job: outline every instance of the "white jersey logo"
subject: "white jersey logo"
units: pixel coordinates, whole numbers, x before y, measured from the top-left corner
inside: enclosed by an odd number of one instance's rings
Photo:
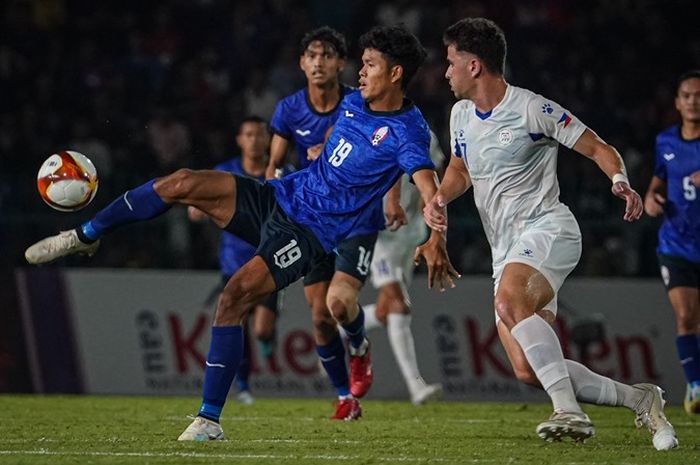
[[[512,143],[514,139],[513,132],[509,129],[502,129],[498,134],[498,140],[499,144],[503,146],[507,146],[511,144]]]
[[[345,116],[350,118],[354,117],[354,113],[349,112],[351,111],[345,110]]]
[[[664,153],[663,156],[665,160],[670,161],[674,159],[675,158],[675,154],[673,153]]]
[[[297,129],[295,132],[299,135],[303,137],[304,137],[310,134],[312,132],[309,130],[305,130]]]

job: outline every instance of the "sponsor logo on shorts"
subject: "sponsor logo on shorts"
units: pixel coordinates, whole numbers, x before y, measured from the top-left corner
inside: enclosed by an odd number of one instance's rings
[[[297,245],[297,241],[293,238],[289,243],[277,251],[274,255],[274,262],[279,268],[284,269],[296,262],[301,258],[302,254],[300,247]]]
[[[535,256],[534,255],[534,251],[528,248],[524,248],[522,252],[519,253],[520,256],[531,257]]]

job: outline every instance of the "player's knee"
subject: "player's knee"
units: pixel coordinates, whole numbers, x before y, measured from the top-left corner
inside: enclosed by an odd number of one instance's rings
[[[271,342],[274,338],[275,332],[274,327],[260,326],[254,326],[254,332],[256,339],[262,342]]]
[[[697,314],[689,309],[684,309],[676,310],[676,318],[677,330],[678,334],[682,335],[687,334],[693,334],[698,332],[700,322]]]
[[[315,330],[325,332],[330,328],[335,328],[335,321],[326,307],[324,302],[322,306],[317,308],[312,309],[312,313],[311,317],[313,326]]]
[[[327,306],[332,316],[338,323],[343,324],[349,322],[349,311],[352,305],[352,304],[346,296],[329,292],[326,300]],[[354,305],[357,305],[356,301]]]
[[[508,294],[504,292],[502,293],[499,292],[494,299],[494,307],[497,314],[503,323],[510,329],[517,324],[515,310],[515,300]]]
[[[239,322],[262,296],[258,290],[258,285],[253,281],[237,273],[228,283],[220,295],[217,307],[216,316],[216,321],[234,321]]]
[[[195,180],[194,171],[190,169],[180,169],[165,177],[157,179],[154,185],[154,189],[159,196],[166,202],[170,202],[187,197],[192,190],[195,184]]]

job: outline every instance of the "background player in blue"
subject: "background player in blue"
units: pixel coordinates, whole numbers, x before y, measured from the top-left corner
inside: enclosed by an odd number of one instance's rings
[[[149,219],[166,212],[174,203],[193,206],[206,213],[217,225],[252,243],[260,242],[255,256],[235,273],[221,294],[214,319],[203,388],[203,399],[198,415],[180,436],[180,440],[223,439],[223,431],[218,421],[241,358],[243,340],[241,323],[253,306],[263,297],[284,288],[305,274],[313,262],[328,253],[350,234],[365,231],[375,233],[383,228],[382,198],[403,172],[410,173],[426,204],[436,194],[438,185],[436,173],[428,155],[429,135],[427,125],[419,110],[404,97],[405,88],[424,59],[425,52],[415,36],[402,27],[374,28],[360,39],[363,51],[359,93],[348,96],[340,107],[343,118],[338,120],[320,157],[306,169],[266,184],[218,171],[179,170],[168,176],[155,179],[125,193],[78,228],[42,240],[26,249],[25,256],[30,264],[45,263],[72,253],[94,254],[102,236],[113,229],[131,222]],[[362,312],[357,303],[360,281],[346,273],[336,272],[328,291],[327,306],[348,334],[351,354],[366,350]],[[453,285],[451,276],[458,276],[447,256],[444,234],[433,230],[427,242],[417,249],[416,258],[425,257],[428,267],[428,285],[438,284],[441,289]]]
[[[258,116],[249,116],[241,122],[235,139],[240,151],[240,155],[218,164],[214,169],[253,178],[262,182],[268,162],[270,137],[266,121]],[[282,293],[273,293],[255,306],[252,316],[252,332],[260,343],[261,353],[274,372],[276,365],[274,354],[275,324]],[[218,255],[223,284],[215,290],[217,295],[235,272],[255,255],[256,247],[228,232],[222,230],[220,241]],[[249,378],[251,363],[250,342],[248,337],[249,331],[245,331],[244,352],[235,381],[238,392],[237,399],[244,404],[250,404],[255,401],[250,391]],[[202,221],[206,219],[206,214],[193,207],[188,207],[189,218],[194,221]]]
[[[663,131],[656,137],[656,154],[655,171],[646,194],[644,204],[646,213],[653,217],[664,215],[664,220],[659,232],[659,244],[657,250],[662,277],[672,306],[676,315],[678,356],[688,383],[684,407],[689,414],[700,414],[700,201],[698,197],[700,193],[700,69],[683,74],[679,79],[676,90],[675,105],[681,117],[681,123]]]
[[[345,37],[334,29],[324,26],[309,32],[301,39],[299,65],[307,80],[307,86],[288,96],[278,102],[270,123],[273,134],[270,149],[270,161],[267,174],[268,179],[275,178],[274,169],[282,168],[292,142],[296,153],[295,165],[298,170],[306,167],[313,161],[308,156],[308,149],[317,150],[324,141],[327,130],[333,125],[337,118],[341,99],[353,90],[339,82],[339,75],[344,67],[347,54],[347,46]]]

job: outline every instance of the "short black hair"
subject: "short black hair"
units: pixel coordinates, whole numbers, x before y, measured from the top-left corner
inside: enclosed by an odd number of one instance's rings
[[[682,83],[690,79],[700,79],[700,69],[696,69],[694,70],[690,70],[685,72],[679,76],[676,82],[676,93],[677,95]]]
[[[485,18],[465,18],[447,28],[443,35],[443,41],[446,46],[454,45],[458,51],[468,52],[477,56],[491,73],[501,75],[505,74],[505,63],[507,51],[507,45],[504,32],[495,22]]]
[[[402,89],[406,88],[417,71],[426,58],[427,54],[417,37],[402,25],[396,25],[394,26],[379,26],[375,27],[361,36],[359,40],[359,45],[362,50],[369,49],[374,49],[382,53],[385,57],[390,66],[398,65],[403,67]]]
[[[249,123],[253,123],[260,124],[264,125],[267,130],[268,128],[268,121],[263,118],[257,115],[251,115],[244,117],[240,122],[238,126],[238,132],[239,134],[244,124]]]
[[[305,33],[300,43],[300,55],[303,55],[310,44],[315,41],[319,41],[326,45],[331,46],[337,53],[339,57],[343,59],[347,57],[347,50],[348,50],[346,38],[343,34],[332,28],[327,26],[323,26]]]

